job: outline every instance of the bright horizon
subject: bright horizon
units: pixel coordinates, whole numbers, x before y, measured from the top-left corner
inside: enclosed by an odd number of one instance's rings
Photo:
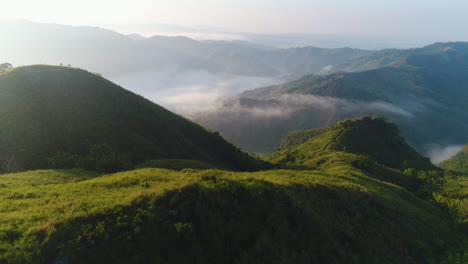
[[[398,36],[430,36],[444,41],[468,39],[464,28],[468,21],[468,2],[460,0],[437,1],[433,0],[425,1],[420,0],[406,1],[402,0],[384,1],[361,0],[357,1],[338,0],[318,1],[296,0],[292,1],[266,0],[251,1],[243,0],[232,1],[196,0],[161,1],[141,0],[128,1],[118,0],[83,0],[77,1],[45,0],[41,1],[25,0],[1,1],[0,19],[25,19],[35,22],[104,27],[119,31],[127,31],[128,26],[155,23],[186,26],[194,26],[216,31],[264,34],[332,34]]]

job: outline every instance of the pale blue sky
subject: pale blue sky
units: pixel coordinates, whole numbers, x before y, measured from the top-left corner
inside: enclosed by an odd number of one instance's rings
[[[464,0],[322,0],[180,0],[40,0],[0,0],[0,19],[26,19],[38,22],[50,22],[75,25],[93,25],[97,26],[139,24],[155,22],[185,25],[198,25],[218,27],[240,32],[261,33],[300,33],[390,35],[409,35],[440,36],[444,38],[455,37],[466,32],[466,25],[468,25],[468,1]]]

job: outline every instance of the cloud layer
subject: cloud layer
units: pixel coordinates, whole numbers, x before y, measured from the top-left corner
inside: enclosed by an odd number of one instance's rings
[[[329,97],[312,95],[284,94],[273,100],[262,101],[249,99],[242,99],[223,104],[205,106],[204,108],[195,109],[181,113],[196,118],[201,115],[217,115],[221,116],[232,115],[239,115],[246,119],[251,118],[257,119],[262,118],[289,118],[294,114],[300,111],[316,111],[330,113],[373,113],[380,112],[388,113],[408,118],[413,117],[413,113],[392,104],[384,102],[370,102],[354,101]]]

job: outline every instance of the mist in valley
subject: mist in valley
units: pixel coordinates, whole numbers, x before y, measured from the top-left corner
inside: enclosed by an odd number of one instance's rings
[[[283,80],[278,78],[259,76],[250,76],[211,72],[206,70],[186,70],[176,66],[172,66],[162,70],[148,70],[112,77],[111,80],[125,88],[143,96],[150,100],[182,115],[189,116],[194,113],[208,109],[214,109],[223,102],[245,91],[257,88],[281,83]]]
[[[443,145],[432,143],[434,144],[429,144],[426,146],[426,150],[427,149],[425,153],[427,157],[429,157],[433,164],[438,164],[443,161],[447,160],[455,155],[462,149],[464,145],[463,144],[455,145],[450,144],[448,145]]]

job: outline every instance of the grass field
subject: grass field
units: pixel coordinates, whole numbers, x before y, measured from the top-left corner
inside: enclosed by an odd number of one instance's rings
[[[442,210],[398,186],[374,179],[349,166],[343,165],[324,171],[301,171],[279,170],[245,173],[216,170],[202,170],[186,169],[179,172],[165,169],[143,169],[102,176],[82,170],[55,171],[47,170],[0,175],[0,238],[0,258],[9,263],[50,263],[61,259],[77,263],[139,263],[148,258],[157,262],[193,263],[194,260],[207,263],[225,263],[234,260],[240,263],[247,259],[257,262],[267,259],[274,263],[295,262],[299,263],[314,262],[342,263],[345,259],[350,263],[388,263],[397,259],[404,263],[431,263],[447,253],[447,244],[457,245],[461,240]],[[205,255],[206,251],[219,253]]]

